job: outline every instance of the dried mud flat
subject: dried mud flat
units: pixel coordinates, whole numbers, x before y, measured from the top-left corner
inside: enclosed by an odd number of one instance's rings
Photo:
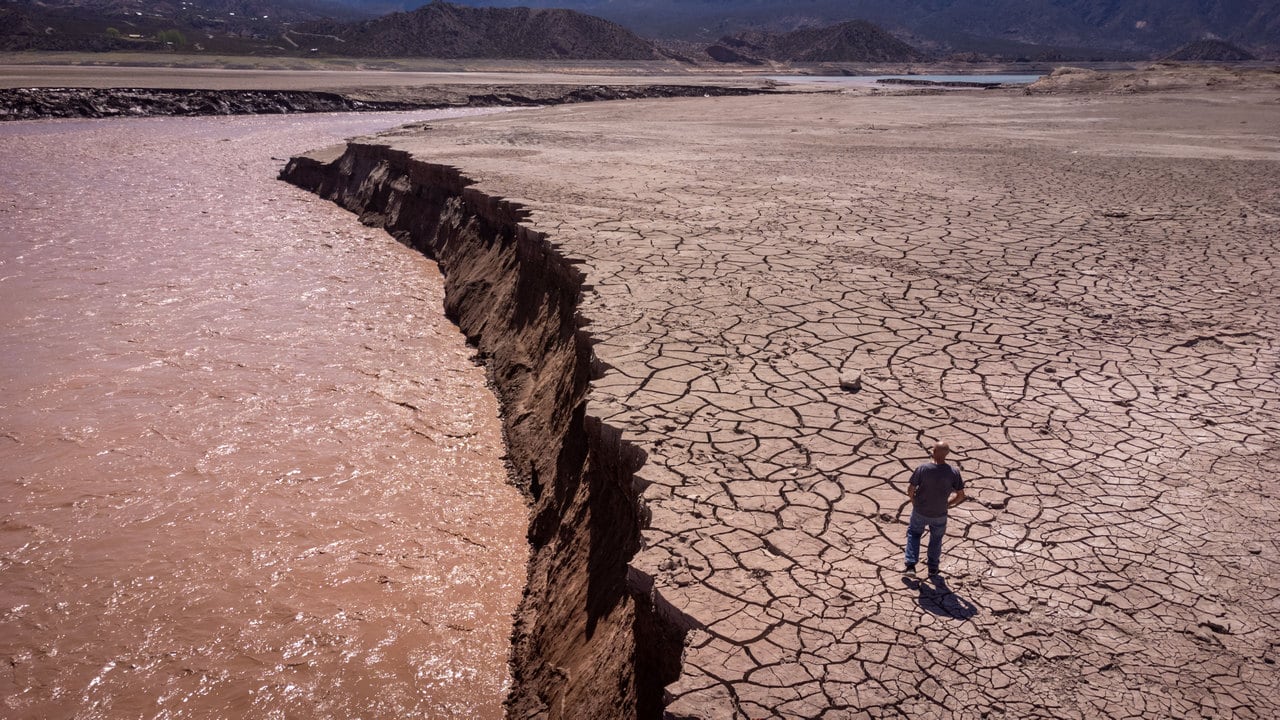
[[[1275,93],[1068,98],[967,93],[925,97],[806,96],[642,101],[559,108],[411,127],[370,140],[475,179],[471,192],[510,199],[529,211],[520,223],[543,233],[586,274],[580,311],[607,371],[593,382],[586,412],[613,426],[648,454],[639,473],[651,521],[632,566],[654,578],[657,591],[692,620],[681,678],[668,688],[667,713],[682,718],[1017,717],[1276,717],[1280,651],[1280,546],[1277,542],[1280,406],[1277,370],[1280,120]],[[942,576],[902,575],[906,476],[934,438],[950,439],[973,498],[953,512]]]

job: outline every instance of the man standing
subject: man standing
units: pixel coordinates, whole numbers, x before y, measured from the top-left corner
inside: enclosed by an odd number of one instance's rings
[[[923,464],[916,468],[909,479],[908,492],[913,508],[908,527],[905,554],[905,572],[914,573],[918,561],[921,540],[926,527],[930,534],[927,550],[928,569],[930,576],[938,575],[944,531],[946,527],[948,510],[966,500],[960,471],[944,462],[951,449],[946,442],[936,442],[932,448],[932,462]]]

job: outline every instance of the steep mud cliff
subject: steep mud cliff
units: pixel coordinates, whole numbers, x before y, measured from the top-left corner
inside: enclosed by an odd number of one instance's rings
[[[438,261],[446,280],[446,311],[480,350],[501,404],[511,476],[526,490],[532,504],[528,537],[532,550],[526,589],[513,634],[511,717],[600,718],[660,717],[664,686],[677,678],[687,621],[655,594],[651,579],[627,565],[642,543],[640,533],[646,516],[634,472],[644,463],[644,453],[589,413],[586,400],[590,381],[605,369],[592,355],[592,342],[577,311],[583,276],[546,236],[520,225],[526,215],[519,206],[478,192],[453,168],[414,160],[406,153],[375,144],[355,143],[292,159],[280,177],[335,201]]]

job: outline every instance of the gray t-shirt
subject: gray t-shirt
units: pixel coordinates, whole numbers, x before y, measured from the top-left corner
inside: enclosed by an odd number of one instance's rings
[[[921,515],[932,518],[941,518],[947,515],[947,503],[951,494],[963,488],[963,482],[959,470],[945,463],[939,464],[930,462],[918,466],[910,477],[909,483],[917,488],[914,498],[914,509]]]

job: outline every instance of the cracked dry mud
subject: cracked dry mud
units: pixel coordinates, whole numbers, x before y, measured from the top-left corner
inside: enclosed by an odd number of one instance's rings
[[[655,576],[658,591],[697,622],[667,712],[699,718],[1010,717],[1274,717],[1280,713],[1280,561],[1277,540],[1280,410],[1277,370],[1280,121],[1275,97],[1036,98],[966,94],[913,98],[828,96],[639,102],[544,110],[406,129],[379,139],[429,162],[456,166],[484,192],[513,199],[532,211],[528,223],[582,262],[589,286],[581,311],[611,371],[595,383],[589,408],[649,453],[641,475],[652,520],[634,566]],[[941,578],[901,574],[906,477],[933,438],[950,439],[973,499],[953,511]]]

